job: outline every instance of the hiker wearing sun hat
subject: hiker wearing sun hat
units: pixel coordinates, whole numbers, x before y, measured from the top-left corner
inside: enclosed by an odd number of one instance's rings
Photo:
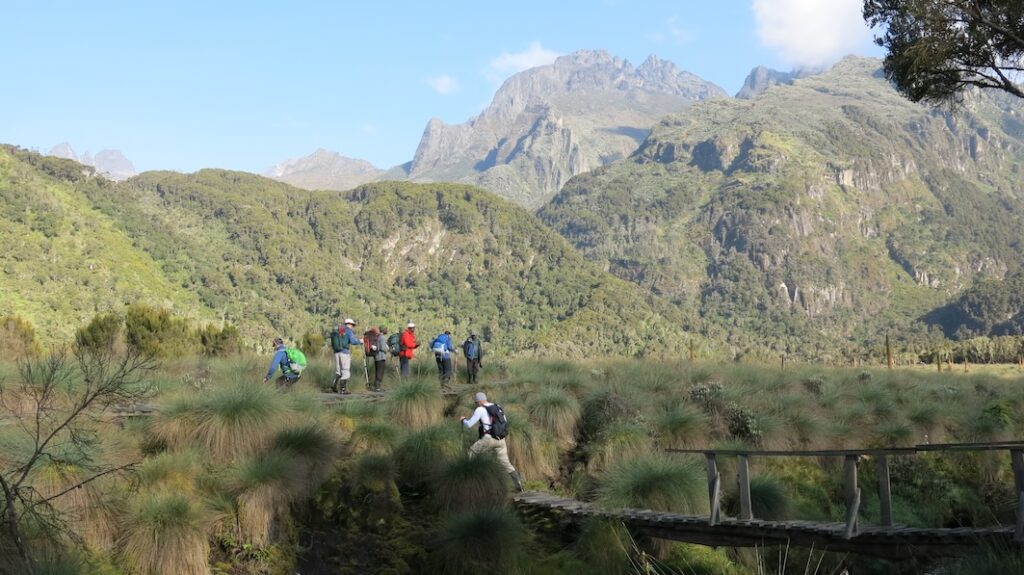
[[[488,401],[486,394],[478,391],[474,398],[477,406],[471,417],[461,417],[461,423],[468,428],[478,425],[479,439],[470,448],[470,455],[476,456],[486,451],[493,451],[498,461],[511,477],[518,492],[523,490],[522,480],[518,472],[510,462],[506,442],[508,431],[508,423],[503,408],[499,405]]]
[[[350,345],[362,345],[362,340],[358,339],[352,329],[357,323],[350,318],[346,318],[341,326],[337,327],[331,335],[331,344],[335,355],[336,369],[336,375],[333,385],[333,391],[342,394],[350,394],[347,388],[351,367],[351,358]]]
[[[400,372],[402,382],[407,382],[410,375],[410,363],[414,355],[414,351],[419,345],[415,337],[415,323],[410,321],[400,337],[399,350]]]

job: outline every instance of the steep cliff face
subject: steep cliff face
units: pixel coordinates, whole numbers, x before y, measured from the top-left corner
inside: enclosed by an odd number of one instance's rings
[[[582,51],[560,58],[550,65],[529,70],[508,78],[485,111],[465,124],[448,125],[435,118],[428,123],[409,169],[409,178],[415,181],[447,180],[477,183],[526,207],[537,207],[556,193],[568,178],[628,156],[648,133],[650,126],[666,114],[678,112],[696,101],[726,95],[720,88],[651,55],[639,68],[601,51]]]
[[[850,58],[824,74],[778,85],[756,99],[706,102],[659,124],[632,158],[571,181],[539,215],[587,254],[615,273],[689,306],[699,307],[706,318],[728,327],[787,333],[795,341],[815,337],[867,337],[883,325],[908,323],[983,277],[1000,277],[1021,267],[1024,197],[1019,172],[1024,163],[1024,127],[1021,104],[992,94],[971,93],[962,112],[952,115],[906,102],[881,78],[876,60]]]

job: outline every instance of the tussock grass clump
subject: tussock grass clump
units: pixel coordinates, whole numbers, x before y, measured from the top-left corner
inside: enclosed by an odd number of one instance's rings
[[[275,519],[286,514],[289,503],[304,487],[304,470],[283,453],[272,451],[244,462],[234,473],[234,483],[241,494],[238,497],[238,521],[241,539],[262,547],[268,544],[274,535],[272,531]]]
[[[353,479],[356,484],[364,489],[372,491],[382,491],[388,489],[397,476],[395,461],[387,455],[368,453],[357,458],[353,467]]]
[[[399,482],[404,486],[413,487],[420,486],[439,472],[447,460],[454,458],[462,449],[463,440],[459,433],[465,433],[452,424],[440,424],[411,433],[400,442],[394,452],[394,459],[397,465]]]
[[[637,424],[631,423],[614,423],[604,430],[595,441],[586,447],[586,452],[588,457],[587,470],[591,473],[598,473],[607,469],[612,466],[643,456],[651,451],[652,443],[645,428]]]
[[[705,442],[709,428],[709,418],[701,411],[686,404],[681,403],[670,407],[657,415],[654,421],[654,426],[657,440],[661,447],[677,449],[700,445]]]
[[[186,495],[169,492],[146,494],[137,499],[129,513],[122,553],[124,565],[130,573],[141,575],[161,574],[192,575],[211,575],[208,565],[209,545],[207,529],[212,519],[195,500]]]
[[[625,573],[630,573],[634,568],[630,557],[632,550],[632,538],[622,523],[598,518],[590,518],[583,526],[580,536],[575,545],[574,551],[587,565],[589,572],[598,575],[619,575]]]
[[[390,453],[397,443],[399,436],[399,431],[395,426],[385,422],[370,422],[359,424],[353,432],[349,443],[355,452],[362,453]]]
[[[501,509],[484,509],[450,517],[445,524],[439,544],[439,572],[456,575],[498,572],[517,572],[516,566],[527,541],[527,534],[515,513]]]
[[[172,449],[182,449],[194,444],[204,448],[218,460],[230,460],[237,457],[251,455],[264,447],[271,436],[279,429],[287,408],[284,397],[268,386],[255,384],[215,388],[202,397],[187,398],[173,402],[157,416],[153,431],[165,440]]]
[[[90,548],[101,550],[112,549],[117,529],[117,520],[118,510],[108,491],[111,486],[111,478],[90,482],[75,489],[67,490],[92,475],[88,468],[73,464],[48,460],[35,468],[32,474],[32,488],[36,490],[40,498],[47,498],[65,492],[62,496],[52,500],[51,504],[68,522],[73,529]]]
[[[338,440],[332,432],[321,423],[317,421],[310,421],[294,426],[285,428],[280,431],[272,438],[271,445],[272,450],[286,455],[302,467],[307,476],[307,483],[316,484],[325,479],[331,469],[333,461],[339,450]]]
[[[604,389],[595,391],[588,394],[581,403],[582,421],[581,431],[584,438],[594,438],[609,425],[616,422],[635,420],[639,415],[639,410],[630,399],[611,390]]]
[[[144,489],[159,489],[181,493],[193,490],[196,477],[200,469],[201,460],[199,454],[194,451],[183,451],[181,452],[165,452],[146,459],[136,470],[136,474],[140,487]]]
[[[506,504],[508,497],[507,474],[494,457],[487,454],[473,456],[466,454],[449,461],[432,479],[435,501],[441,512],[446,514],[477,510],[500,508]]]
[[[580,405],[575,398],[561,391],[552,389],[543,392],[529,402],[528,407],[531,419],[554,436],[562,447],[567,447],[574,444],[581,415]]]
[[[792,508],[790,498],[783,484],[773,477],[761,475],[754,475],[750,480],[751,509],[755,518],[766,520],[783,520],[788,519]],[[738,493],[734,488],[726,498],[723,507],[728,514],[738,517],[740,510],[740,506]]]
[[[436,386],[423,381],[414,380],[398,386],[389,397],[389,410],[393,421],[406,428],[419,429],[438,423],[442,415],[443,401],[437,390]]]
[[[509,410],[506,414],[509,423],[510,435],[506,442],[510,459],[524,480],[551,480],[556,477],[558,470],[558,455],[557,448],[552,441],[525,416],[521,412]]]
[[[694,514],[707,513],[706,473],[699,461],[694,460],[653,455],[618,463],[607,471],[601,479],[598,495],[601,504],[611,508],[638,508]]]

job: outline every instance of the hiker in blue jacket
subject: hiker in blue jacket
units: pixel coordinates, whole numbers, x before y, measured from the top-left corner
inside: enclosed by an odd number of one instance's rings
[[[473,385],[477,383],[477,375],[482,365],[483,350],[479,339],[475,331],[471,331],[468,339],[463,342],[462,347],[463,353],[466,359],[468,380],[469,385]]]
[[[332,387],[333,391],[346,395],[351,393],[347,388],[351,367],[351,358],[350,345],[362,345],[362,340],[358,339],[352,329],[357,323],[349,318],[345,318],[343,325],[332,335],[331,342],[332,348],[335,353],[336,375]]]
[[[276,371],[280,368],[281,374],[276,383],[278,387],[289,387],[299,379],[301,373],[292,370],[283,339],[277,336],[272,342],[275,352],[269,366],[268,371],[264,379],[264,383],[269,382],[273,377]]]
[[[452,375],[452,354],[455,350],[451,338],[450,331],[446,331],[438,335],[431,344],[431,351],[434,353],[439,372],[440,386],[444,389],[450,389],[450,382]]]

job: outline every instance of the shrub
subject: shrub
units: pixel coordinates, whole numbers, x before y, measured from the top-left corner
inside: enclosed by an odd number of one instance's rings
[[[721,383],[713,382],[709,382],[696,385],[690,390],[688,395],[690,400],[696,404],[708,415],[716,415],[725,410],[724,392],[724,388]]]
[[[16,315],[7,315],[0,318],[0,351],[8,358],[29,358],[37,356],[41,353],[41,349],[35,338],[35,332],[32,324]]]
[[[414,429],[421,429],[437,423],[441,419],[443,400],[437,391],[437,387],[421,380],[413,380],[396,387],[389,397],[389,406],[392,420],[404,427]]]
[[[77,346],[92,353],[101,353],[114,351],[124,346],[124,319],[118,313],[108,313],[94,316],[90,322],[76,331],[75,340]]]
[[[631,420],[637,418],[639,411],[626,397],[609,390],[601,390],[590,393],[583,401],[581,407],[582,415],[582,434],[584,438],[594,438],[606,427],[614,422]]]
[[[198,335],[203,355],[214,357],[223,357],[239,354],[242,350],[242,343],[240,333],[236,327],[232,325],[226,324],[221,327],[212,325],[208,325],[198,331]]]
[[[725,413],[725,419],[728,430],[732,437],[742,441],[755,444],[761,440],[762,432],[757,417],[748,409],[734,405],[728,407]]]
[[[125,317],[125,335],[128,346],[155,357],[171,357],[193,355],[197,349],[196,342],[185,320],[172,316],[168,310],[153,308],[136,303],[127,309]]]
[[[435,502],[442,513],[448,514],[467,511],[500,508],[504,506],[508,497],[507,476],[505,471],[493,456],[486,454],[472,456],[467,454],[459,456],[445,464],[432,478]]]
[[[327,340],[322,332],[311,330],[304,333],[297,344],[300,350],[310,359],[318,357],[322,357],[327,355]]]

